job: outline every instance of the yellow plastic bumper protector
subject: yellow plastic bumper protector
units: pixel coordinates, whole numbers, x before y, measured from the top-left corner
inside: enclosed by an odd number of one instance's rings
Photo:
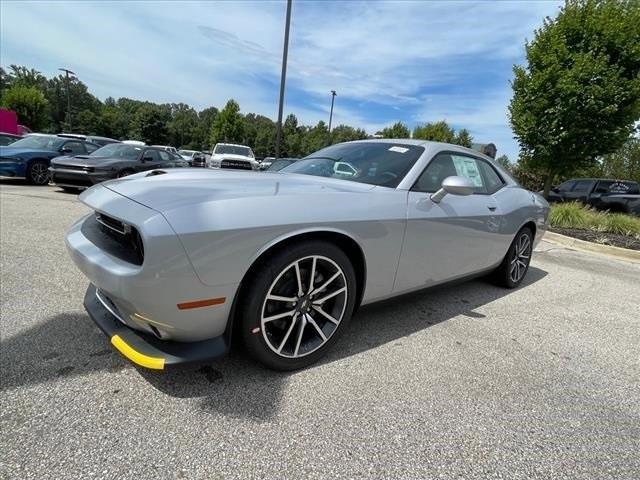
[[[152,369],[157,369],[162,370],[164,367],[165,359],[163,358],[153,357],[145,355],[135,350],[120,337],[118,335],[114,335],[111,339],[111,344],[123,355],[137,365]]]

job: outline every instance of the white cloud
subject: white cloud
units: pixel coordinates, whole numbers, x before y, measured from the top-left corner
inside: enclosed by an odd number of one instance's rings
[[[545,16],[556,12],[558,2],[455,2],[451,1],[359,2],[294,2],[285,112],[295,112],[303,122],[313,123],[327,118],[332,88],[338,92],[333,124],[347,123],[374,131],[393,121],[435,120],[446,117],[450,122],[468,127],[478,139],[510,138],[506,117],[509,89],[510,63],[521,61],[524,41]],[[211,105],[222,106],[230,97],[238,100],[243,110],[276,117],[285,6],[284,2],[97,2],[93,1],[23,2],[0,2],[0,62],[4,67],[11,63],[30,65],[52,76],[60,66],[70,67],[100,98],[126,96],[160,102],[186,102],[201,108]],[[464,82],[471,72],[484,80],[476,84]],[[485,63],[470,70],[475,58]]]

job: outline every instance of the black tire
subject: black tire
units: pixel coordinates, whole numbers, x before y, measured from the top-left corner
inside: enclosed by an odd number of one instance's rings
[[[533,233],[529,227],[524,227],[517,233],[504,258],[501,264],[494,272],[492,277],[495,283],[500,286],[511,289],[518,287],[525,277],[529,267],[533,248]],[[526,252],[520,252],[524,242],[529,244]],[[514,262],[523,262],[524,266],[522,264],[514,266]],[[514,268],[519,270],[516,276]],[[522,257],[522,253],[526,255],[526,259]]]
[[[119,171],[116,176],[118,178],[122,178],[130,175],[135,173],[133,170],[129,169],[125,169],[120,171]]]
[[[28,164],[26,175],[26,180],[28,184],[39,186],[48,185],[50,178],[50,174],[48,170],[49,166],[48,162],[44,160],[34,160]]]
[[[351,318],[356,300],[356,279],[354,269],[346,254],[339,248],[329,242],[312,240],[303,242],[280,250],[270,256],[252,273],[252,277],[242,288],[238,312],[240,333],[245,347],[250,356],[269,368],[284,371],[300,369],[317,362],[335,343]],[[281,303],[266,298],[270,291],[284,285],[292,291],[297,290],[298,283],[295,279],[295,262],[298,262],[301,281],[304,290],[319,292],[299,297],[295,292],[286,296],[297,296],[297,302]],[[280,309],[299,312],[297,314],[263,324],[263,313],[270,316]],[[327,304],[338,323],[330,322],[315,308],[324,300],[319,308],[323,310]],[[326,300],[319,298],[345,287],[346,291]],[[333,275],[339,275],[327,287],[319,290]],[[309,279],[315,266],[314,284],[310,285]],[[342,311],[341,317],[335,315],[334,311]],[[282,354],[275,351],[279,343]]]

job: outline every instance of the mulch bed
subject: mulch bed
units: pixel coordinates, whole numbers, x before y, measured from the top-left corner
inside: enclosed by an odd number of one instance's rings
[[[619,234],[580,229],[564,228],[560,228],[552,227],[550,231],[578,239],[600,244],[605,245],[610,245],[623,248],[635,250],[640,250],[640,240],[630,236]]]

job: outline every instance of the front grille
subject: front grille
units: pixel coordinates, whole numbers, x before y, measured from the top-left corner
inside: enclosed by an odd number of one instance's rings
[[[142,265],[144,258],[144,246],[140,235],[136,228],[121,221],[106,215],[100,212],[96,212],[93,216],[88,217],[82,226],[81,230],[85,237],[97,246],[109,254],[124,261],[137,265]]]
[[[220,168],[226,168],[239,169],[252,170],[252,168],[251,163],[239,160],[229,160],[225,159],[221,161],[221,164]]]
[[[93,171],[93,167],[87,167],[76,165],[57,164],[53,164],[53,168],[56,169],[72,170],[83,171]]]

